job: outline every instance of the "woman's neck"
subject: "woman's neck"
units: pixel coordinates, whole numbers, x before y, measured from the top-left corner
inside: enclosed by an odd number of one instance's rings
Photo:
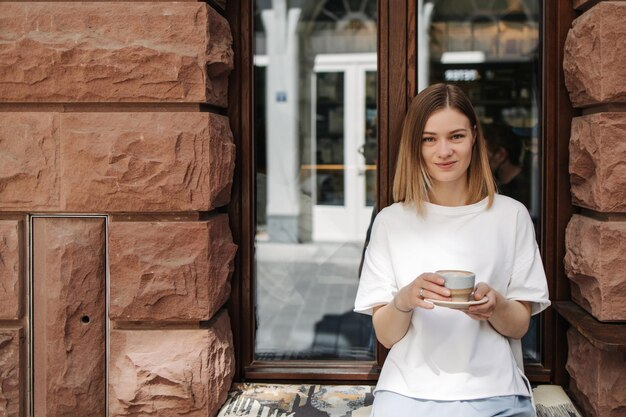
[[[448,183],[434,183],[429,194],[429,199],[431,203],[443,206],[462,206],[467,204],[468,185],[467,182],[459,182],[454,184]]]

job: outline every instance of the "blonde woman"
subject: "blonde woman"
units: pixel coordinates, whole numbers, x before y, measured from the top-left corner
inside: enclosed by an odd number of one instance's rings
[[[527,331],[531,317],[549,306],[547,284],[529,213],[521,203],[496,193],[481,127],[470,101],[457,86],[437,84],[424,90],[412,101],[404,122],[393,189],[394,204],[382,210],[376,217],[365,257],[355,304],[355,311],[371,315],[377,339],[390,350],[382,370],[376,389],[372,415],[376,417],[427,416],[535,416],[531,391],[522,370],[520,340]],[[475,300],[488,300],[463,311],[437,307],[426,299],[449,301],[449,294],[441,276],[432,272],[443,269],[469,270],[476,274]]]

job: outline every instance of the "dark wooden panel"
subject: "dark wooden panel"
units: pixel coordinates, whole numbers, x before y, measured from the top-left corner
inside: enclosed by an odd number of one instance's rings
[[[380,0],[378,4],[378,32],[377,45],[378,49],[377,53],[378,61],[378,92],[377,96],[378,116],[378,132],[377,189],[377,205],[379,210],[389,205],[391,192],[387,178],[389,171],[389,162],[387,157],[389,145],[388,137],[389,125],[388,117],[389,111],[389,86],[390,82],[389,71],[389,9],[388,1],[384,0]]]
[[[542,63],[542,123],[541,128],[543,163],[542,169],[544,206],[543,210],[541,240],[542,256],[546,270],[551,299],[555,301],[569,300],[570,296],[569,282],[564,272],[563,259],[565,255],[565,230],[573,211],[571,200],[568,170],[569,158],[568,150],[570,134],[571,119],[578,114],[572,108],[565,85],[562,67],[565,40],[572,21],[576,17],[570,1],[560,0],[554,2],[545,0],[542,29],[543,44]],[[566,384],[565,364],[567,352],[564,322],[558,318],[553,309],[549,309],[543,316],[542,358],[544,367],[551,370],[551,383]]]
[[[270,380],[299,381],[304,380],[319,383],[329,383],[340,381],[343,383],[364,383],[377,381],[381,368],[381,366],[367,362],[333,362],[315,361],[267,362],[255,361],[246,369],[246,377],[258,380],[262,380],[266,379]]]
[[[393,186],[393,179],[396,163],[396,157],[398,152],[402,125],[407,107],[407,11],[408,5],[406,1],[389,0],[388,21],[388,32],[386,33],[388,46],[388,98],[386,103],[381,103],[381,107],[386,106],[384,113],[388,119],[387,123],[388,131],[380,133],[387,136],[387,157],[389,170],[385,173],[388,186],[388,203],[392,202],[390,192]],[[383,32],[381,33],[381,43],[382,41]]]
[[[235,381],[241,381],[244,377],[244,367],[252,362],[254,339],[254,299],[253,294],[254,230],[255,206],[253,128],[253,20],[254,0],[232,0],[227,3],[226,13],[233,35],[233,48],[235,56],[235,67],[229,78],[228,114],[236,148],[236,167],[233,181],[232,198],[228,210],[234,243],[238,245],[238,251],[235,260],[235,269],[231,281],[231,296],[228,307],[232,325],[236,363]]]

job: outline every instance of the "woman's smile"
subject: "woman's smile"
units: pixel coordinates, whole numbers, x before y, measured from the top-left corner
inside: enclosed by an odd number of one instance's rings
[[[457,161],[448,161],[450,162],[435,163],[435,165],[439,167],[441,169],[446,170],[452,168]]]

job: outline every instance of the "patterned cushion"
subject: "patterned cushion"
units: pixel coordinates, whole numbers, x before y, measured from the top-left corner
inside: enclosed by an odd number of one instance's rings
[[[345,416],[358,417],[369,417],[373,400],[373,386],[361,385],[289,385],[244,383],[234,384],[227,400],[217,417],[341,417]],[[560,386],[542,385],[533,389],[534,393],[538,417],[582,417]]]

